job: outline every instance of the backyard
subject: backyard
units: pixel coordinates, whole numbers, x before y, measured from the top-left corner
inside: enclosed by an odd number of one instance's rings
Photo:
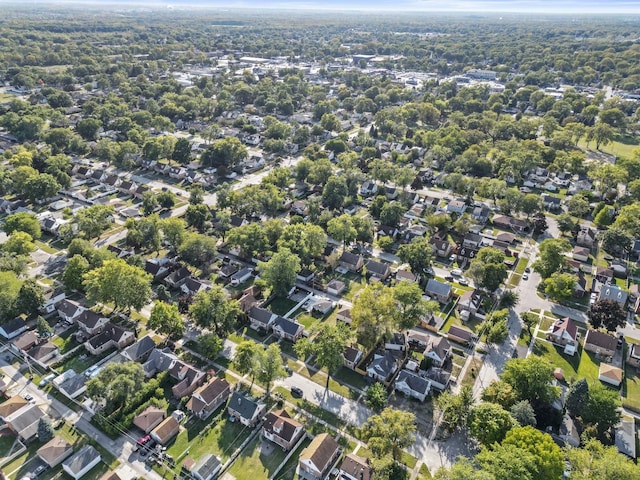
[[[554,367],[562,369],[566,380],[570,382],[581,378],[585,378],[590,382],[598,382],[599,362],[592,353],[583,351],[582,345],[578,345],[578,350],[574,356],[569,356],[562,353],[562,348],[543,340],[537,339],[533,348],[533,353],[547,359]]]
[[[275,471],[286,456],[286,452],[276,445],[257,436],[237,458],[229,470],[229,472],[237,480],[253,480],[269,478]]]

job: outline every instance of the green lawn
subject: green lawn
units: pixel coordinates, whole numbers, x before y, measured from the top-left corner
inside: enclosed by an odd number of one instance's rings
[[[54,255],[58,253],[58,250],[43,242],[39,240],[35,241],[36,246],[45,252]]]
[[[59,349],[61,354],[63,355],[74,348],[79,344],[76,340],[73,334],[75,330],[73,329],[68,329],[60,334],[62,335],[54,337],[52,341]]]
[[[470,363],[468,367],[462,380],[462,386],[473,386],[476,380],[478,374],[483,363],[483,361],[475,356],[471,358]]]
[[[441,330],[444,332],[448,332],[451,326],[455,325],[467,328],[471,330],[475,333],[478,333],[484,321],[475,317],[466,322],[462,322],[462,321],[457,310],[453,310],[444,324]]]
[[[634,137],[626,136],[628,137],[618,136],[613,142],[607,145],[600,145],[600,151],[608,154],[630,158],[633,156],[633,152],[639,148],[638,139]],[[578,144],[579,147],[586,150],[586,141],[582,138]],[[588,149],[595,152],[595,143],[591,142]]]
[[[282,387],[277,387],[273,390],[273,394],[277,394],[287,401],[304,410],[304,411],[321,419],[337,428],[343,428],[345,425],[343,421],[336,415],[304,399],[294,398],[291,394],[289,390]]]
[[[268,308],[274,313],[278,315],[284,315],[294,308],[298,303],[286,298],[276,298],[269,304]]]
[[[335,378],[345,383],[353,386],[357,388],[362,389],[366,388],[367,384],[363,376],[354,371],[349,369],[345,367],[341,367],[334,375]]]
[[[419,473],[418,480],[429,480],[433,477],[432,476],[428,468],[425,464],[422,464],[419,470]]]
[[[268,455],[264,455],[261,451],[261,444],[263,440],[259,436],[254,439],[234,462],[229,471],[237,480],[253,480],[269,478],[284,459],[287,454],[281,448],[274,444],[269,444],[273,447]],[[266,440],[263,441],[270,443]]]
[[[543,357],[550,361],[553,366],[562,369],[566,380],[569,381],[585,378],[590,382],[598,382],[599,361],[595,359],[595,355],[589,352],[583,351],[581,344],[575,355],[569,356],[562,353],[563,348],[554,345],[545,341],[537,340],[533,349],[533,353]]]
[[[307,447],[311,442],[311,440],[307,438],[302,443],[279,472],[275,480],[294,480],[300,477],[296,474],[296,470],[299,456],[303,449]]]
[[[623,382],[622,399],[623,406],[640,413],[640,375],[638,374],[638,370],[633,367],[625,366],[625,377]]]

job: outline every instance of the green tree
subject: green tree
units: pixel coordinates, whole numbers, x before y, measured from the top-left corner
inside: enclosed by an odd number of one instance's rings
[[[535,458],[536,471],[532,477],[533,480],[559,480],[563,474],[564,468],[564,456],[562,451],[554,441],[550,435],[542,432],[530,426],[512,428],[507,434],[501,445],[506,446],[511,445],[531,454]]]
[[[488,385],[482,392],[482,400],[486,402],[491,402],[502,406],[503,408],[508,409],[512,407],[517,401],[517,393],[510,384],[502,380],[495,380]]]
[[[345,203],[345,199],[349,192],[345,178],[341,176],[330,176],[323,189],[322,198],[323,204],[329,209],[333,210],[341,208]]]
[[[142,200],[142,209],[144,215],[151,215],[159,206],[159,204],[156,193],[148,190],[147,192],[144,192]]]
[[[380,411],[386,406],[388,397],[388,393],[386,389],[382,383],[376,382],[367,388],[365,397],[365,401],[368,407],[376,411]]]
[[[38,428],[37,432],[38,440],[43,443],[45,443],[52,439],[55,436],[55,432],[48,417],[44,416],[39,418],[38,424]]]
[[[532,337],[532,329],[538,323],[539,319],[539,315],[532,312],[524,312],[519,315],[522,321],[527,330],[529,337]]]
[[[609,253],[617,254],[628,253],[631,249],[632,243],[632,239],[631,235],[624,231],[617,228],[610,228],[602,233],[602,248]]]
[[[565,253],[571,250],[571,245],[567,239],[559,239],[547,238],[540,243],[539,248],[539,254],[538,258],[533,264],[534,270],[540,274],[544,279],[548,278],[554,273],[559,271],[565,267],[566,261]]]
[[[346,250],[346,244],[356,239],[357,231],[353,225],[352,218],[349,214],[343,214],[330,220],[327,225],[327,233],[334,239],[343,243],[343,250]]]
[[[89,117],[79,120],[76,125],[76,130],[85,140],[89,141],[93,141],[97,139],[98,132],[102,127],[102,123],[98,119]]]
[[[447,431],[451,432],[466,425],[473,403],[473,392],[471,386],[463,386],[459,393],[455,394],[446,391],[436,398],[434,405],[440,416],[440,420]]]
[[[82,291],[83,287],[83,277],[90,269],[89,261],[84,257],[80,255],[74,255],[68,260],[62,275],[62,281],[67,291]]]
[[[403,330],[413,328],[420,323],[420,319],[438,310],[439,306],[437,302],[426,301],[422,299],[423,292],[419,285],[415,283],[405,282],[400,282],[392,286],[389,291],[396,306],[394,314],[394,321],[396,328]]]
[[[189,140],[185,138],[178,138],[174,146],[171,158],[180,164],[184,165],[188,164],[191,160],[191,144]]]
[[[399,460],[403,449],[410,445],[414,440],[416,431],[415,420],[415,415],[412,413],[391,408],[385,408],[381,413],[370,417],[362,428],[362,436],[376,458],[382,458],[390,453],[395,461]]]
[[[208,223],[212,220],[212,215],[210,209],[205,204],[201,204],[193,205],[193,204],[188,206],[185,214],[185,218],[187,225],[196,228],[198,231],[203,232],[206,230]]]
[[[523,400],[513,405],[509,410],[514,419],[517,421],[520,426],[525,426],[529,425],[535,427],[537,423],[535,412],[529,401]]]
[[[626,313],[623,307],[619,303],[614,300],[606,299],[600,299],[592,305],[589,315],[589,322],[594,329],[604,328],[610,332],[616,331],[618,327],[624,326],[626,322]]]
[[[595,439],[589,439],[582,448],[573,448],[566,451],[567,460],[571,466],[571,476],[581,480],[636,480],[640,475],[640,466],[636,464],[628,457],[619,453],[615,446],[607,447]]]
[[[178,248],[178,253],[183,260],[194,267],[203,269],[215,259],[217,254],[216,247],[216,240],[208,236],[196,233],[191,233],[186,236]]]
[[[509,412],[500,405],[493,403],[483,402],[472,408],[469,414],[469,430],[471,435],[478,440],[481,445],[488,447],[496,443],[501,443],[509,430],[518,425]]]
[[[393,296],[390,294],[388,289],[379,283],[367,285],[360,291],[358,297],[353,301],[352,314],[353,324],[357,332],[358,342],[367,348],[372,348],[384,337],[390,334],[393,327],[396,309],[396,305]]]
[[[476,456],[476,461],[481,467],[483,471],[490,475],[492,480],[533,480],[539,478],[537,475],[537,465],[535,456],[529,452],[516,446],[508,444],[509,445],[494,445],[492,449],[482,449],[480,453]]]
[[[568,391],[565,403],[565,406],[569,413],[574,416],[581,416],[588,403],[589,397],[589,385],[586,379],[582,378],[574,382],[570,387]]]
[[[15,303],[16,312],[27,314],[25,315],[30,315],[37,312],[41,308],[45,301],[44,292],[44,288],[39,285],[35,279],[29,278],[22,283],[18,292]]]
[[[52,174],[44,173],[31,178],[26,182],[24,187],[26,196],[33,202],[43,201],[56,196],[61,187],[56,178]]]
[[[437,470],[433,478],[436,480],[496,480],[492,474],[478,469],[478,468],[473,461],[464,457],[459,457],[449,470],[443,467]],[[523,478],[521,477],[508,477],[511,478]]]
[[[177,339],[182,337],[186,329],[184,321],[178,309],[177,305],[166,303],[162,301],[157,301],[152,307],[147,325],[147,327],[160,333],[167,336],[172,339]]]
[[[238,138],[234,137],[226,137],[226,138],[215,140],[202,155],[201,162],[206,166],[222,167],[231,168],[237,165],[247,157],[248,151]]]
[[[105,303],[112,303],[115,311],[119,308],[141,310],[149,301],[151,297],[151,283],[152,277],[139,267],[133,266],[121,259],[105,260],[102,266],[88,272],[84,276],[84,285],[88,297],[91,301]]]
[[[143,387],[145,380],[144,370],[141,363],[130,361],[122,363],[109,363],[101,369],[98,375],[86,382],[88,396],[95,401],[102,402],[106,405],[105,410],[107,414],[127,406]]]
[[[50,337],[54,335],[54,330],[51,326],[42,316],[37,316],[36,329],[39,336],[44,337]]]
[[[262,347],[253,341],[249,340],[244,340],[238,344],[235,350],[233,360],[234,365],[237,371],[243,375],[250,374],[252,378],[251,382],[253,385],[258,369],[258,361],[262,348]]]
[[[567,201],[567,209],[568,213],[578,218],[582,218],[588,214],[591,208],[588,200],[582,195],[572,195]]]
[[[198,292],[195,296],[193,302],[189,308],[189,314],[198,326],[211,329],[221,337],[226,337],[233,329],[234,324],[241,312],[240,307],[237,301],[229,299],[221,287],[214,285],[210,290]]]
[[[528,400],[533,406],[544,405],[550,405],[559,395],[558,389],[551,384],[554,367],[545,359],[534,355],[526,358],[512,359],[506,362],[502,376],[502,380],[511,385],[517,395],[518,400]]]
[[[582,420],[586,423],[596,426],[598,434],[601,440],[605,440],[607,435],[615,425],[619,423],[621,417],[620,408],[621,404],[619,392],[603,385],[598,382],[591,386],[588,393],[588,400],[582,411]]]
[[[559,230],[563,234],[569,233],[577,231],[578,227],[578,222],[570,214],[566,213],[562,213],[556,218]]]
[[[262,225],[255,223],[251,223],[246,225],[240,226],[232,229],[228,232],[227,239],[228,245],[235,246],[240,249],[240,255],[245,258],[253,258],[258,252],[262,252],[266,250],[268,246],[268,240],[265,230]]]
[[[321,255],[327,243],[327,235],[321,227],[316,225],[300,223],[298,224],[289,224],[283,230],[277,242],[279,248],[285,247],[295,254],[299,256],[303,264],[309,265],[313,259]]]
[[[103,232],[109,228],[113,221],[113,207],[97,204],[82,209],[75,215],[75,222],[77,223],[78,229],[87,239],[92,239],[98,237]]]
[[[170,191],[162,191],[156,195],[156,197],[158,204],[162,209],[167,210],[173,208],[176,202],[176,197],[174,193]]]
[[[261,277],[271,289],[274,295],[281,297],[285,297],[296,282],[296,277],[301,268],[300,263],[300,258],[294,254],[287,248],[281,248],[266,262],[259,262],[258,267]]]
[[[268,397],[270,393],[270,389],[273,382],[281,378],[285,378],[287,374],[281,352],[280,347],[277,343],[271,343],[259,356],[259,365],[256,374],[256,379],[265,385],[266,395]]]
[[[494,292],[504,280],[506,280],[508,274],[506,265],[504,264],[505,256],[503,252],[497,249],[490,247],[485,247],[480,249],[478,253],[471,263],[468,274],[474,281],[477,286]]]
[[[314,363],[321,368],[326,368],[328,373],[325,388],[328,392],[329,387],[329,383],[332,373],[342,366],[344,362],[344,352],[350,337],[350,333],[346,327],[341,324],[333,325],[323,323],[314,325],[311,330],[311,334],[309,338],[303,338],[295,343],[294,348],[300,358],[314,357]]]
[[[159,252],[161,244],[160,221],[156,213],[147,217],[139,219],[128,219],[125,224],[127,231],[126,241],[128,245],[147,251],[152,251]]]
[[[198,348],[199,352],[207,358],[213,360],[217,357],[222,350],[224,345],[223,341],[217,334],[213,333],[209,333],[198,336],[197,340]]]
[[[543,284],[545,293],[553,300],[559,302],[567,301],[569,299],[573,296],[577,282],[576,278],[573,274],[555,272],[550,277],[545,279]]]
[[[165,242],[169,244],[170,248],[174,251],[177,251],[184,239],[186,232],[186,226],[185,221],[179,218],[172,217],[161,220],[160,226]]]
[[[413,273],[417,275],[423,275],[431,265],[433,256],[433,249],[427,237],[416,237],[410,243],[401,245],[398,250],[397,254],[403,263],[408,263]]]
[[[39,239],[41,236],[41,227],[35,214],[26,212],[19,212],[6,217],[3,229],[7,235],[11,235],[14,231],[19,231],[27,233],[35,240]]]
[[[36,249],[31,237],[28,233],[20,231],[13,232],[2,246],[2,250],[8,253],[12,253],[16,255],[28,255]]]

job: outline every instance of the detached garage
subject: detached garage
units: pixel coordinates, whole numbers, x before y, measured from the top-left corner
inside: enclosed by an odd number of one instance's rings
[[[101,455],[92,445],[85,445],[74,455],[62,464],[63,470],[76,480],[80,479],[101,461]]]
[[[601,363],[600,365],[598,378],[603,382],[616,387],[619,387],[623,379],[623,370],[619,368],[609,364],[605,363]]]

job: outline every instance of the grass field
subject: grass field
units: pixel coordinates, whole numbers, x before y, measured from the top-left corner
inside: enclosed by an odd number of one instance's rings
[[[234,462],[229,471],[237,480],[253,480],[269,478],[284,459],[287,454],[281,448],[264,439],[264,442],[272,447],[268,454],[263,453],[261,446],[263,440],[259,436],[254,439]]]
[[[599,150],[608,154],[630,158],[632,157],[634,150],[640,149],[640,143],[638,139],[633,137],[627,136],[623,137],[618,135],[613,142],[607,145],[601,145]],[[586,150],[596,151],[595,142],[590,142],[588,150],[587,147],[586,142],[583,138],[578,144],[579,147]]]
[[[568,381],[585,378],[590,382],[598,382],[599,361],[596,360],[594,354],[584,351],[581,345],[574,356],[569,356],[562,353],[562,348],[545,341],[537,340],[533,349],[533,353],[549,360],[552,365],[563,370],[565,378]]]

